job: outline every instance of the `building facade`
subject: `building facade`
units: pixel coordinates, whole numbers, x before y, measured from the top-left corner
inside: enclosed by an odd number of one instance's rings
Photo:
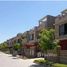
[[[22,43],[21,44],[23,48],[22,49],[22,54],[26,55],[24,56],[32,57],[36,57],[37,56],[39,41],[38,43],[39,34],[42,29],[51,29],[49,28],[54,29],[55,29],[55,39],[58,39],[60,41],[60,45],[62,50],[67,50],[67,10],[65,10],[61,12],[61,14],[55,17],[55,16],[48,15],[39,20],[39,25],[34,27],[34,28],[21,34],[19,34],[15,37],[8,40],[7,41],[7,42],[9,46],[9,47],[13,47],[13,45],[15,42],[19,42],[19,40],[22,40]]]
[[[11,48],[11,50],[13,50],[12,47],[15,45],[13,44],[20,41],[18,40],[22,40],[22,43],[21,44],[23,48],[22,49],[22,55],[24,55],[28,57],[36,57],[37,56],[39,41],[38,43],[39,34],[42,29],[54,28],[55,21],[55,17],[50,15],[48,15],[39,20],[39,25],[34,27],[34,28],[30,30],[23,33],[24,34],[19,34],[15,37],[8,40],[7,41],[9,48]]]
[[[39,41],[38,43],[39,34],[42,29],[45,29],[54,28],[55,21],[55,17],[50,15],[48,15],[39,20],[39,25],[28,31],[26,35],[27,37],[27,42],[24,46],[25,49],[24,50],[25,55],[29,57],[29,56],[32,57],[36,57],[39,49],[38,50]]]
[[[67,50],[67,9],[63,11],[62,10],[61,14],[56,17],[55,22],[55,30],[56,30],[55,34],[55,38],[59,40],[60,41],[60,45],[62,50]]]
[[[44,29],[54,28],[55,18],[54,16],[48,15],[39,20],[39,28],[41,29],[46,28]]]

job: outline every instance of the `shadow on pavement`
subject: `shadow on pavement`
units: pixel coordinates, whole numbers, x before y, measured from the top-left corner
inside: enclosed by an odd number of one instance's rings
[[[14,57],[11,59],[19,59],[15,57]]]
[[[11,57],[13,59],[20,59],[18,57],[14,56],[13,57],[12,55],[7,57]]]
[[[35,64],[33,65],[29,66],[31,67],[44,67],[46,66]]]

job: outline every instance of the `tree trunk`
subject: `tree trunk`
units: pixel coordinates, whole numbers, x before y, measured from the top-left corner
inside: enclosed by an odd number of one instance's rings
[[[45,52],[46,56],[44,56],[44,60],[46,60],[45,66],[48,67],[48,59],[47,54],[47,50],[45,50]]]
[[[45,50],[46,57],[45,55],[44,58],[46,61],[47,59],[47,50]]]

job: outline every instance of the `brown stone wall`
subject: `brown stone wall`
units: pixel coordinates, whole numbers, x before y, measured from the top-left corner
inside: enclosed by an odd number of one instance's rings
[[[62,63],[66,63],[67,65],[67,50],[61,50],[60,53],[60,62]]]
[[[65,35],[59,36],[59,26],[63,24],[67,23],[67,15],[65,16],[61,16],[61,18],[57,17],[55,21],[55,38],[61,40],[67,39],[67,35]]]
[[[49,53],[47,59],[48,57],[48,60],[55,62],[66,63],[67,65],[67,50],[62,50],[58,49],[55,54],[54,51],[55,50],[49,50],[48,53]]]

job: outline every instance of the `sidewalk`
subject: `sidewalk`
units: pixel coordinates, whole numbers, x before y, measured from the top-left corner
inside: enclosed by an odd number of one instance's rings
[[[16,57],[12,57],[12,55],[3,53],[4,52],[0,52],[0,67],[43,67],[34,63],[33,62],[34,59],[21,59]],[[35,59],[36,59],[36,58],[35,57]]]

